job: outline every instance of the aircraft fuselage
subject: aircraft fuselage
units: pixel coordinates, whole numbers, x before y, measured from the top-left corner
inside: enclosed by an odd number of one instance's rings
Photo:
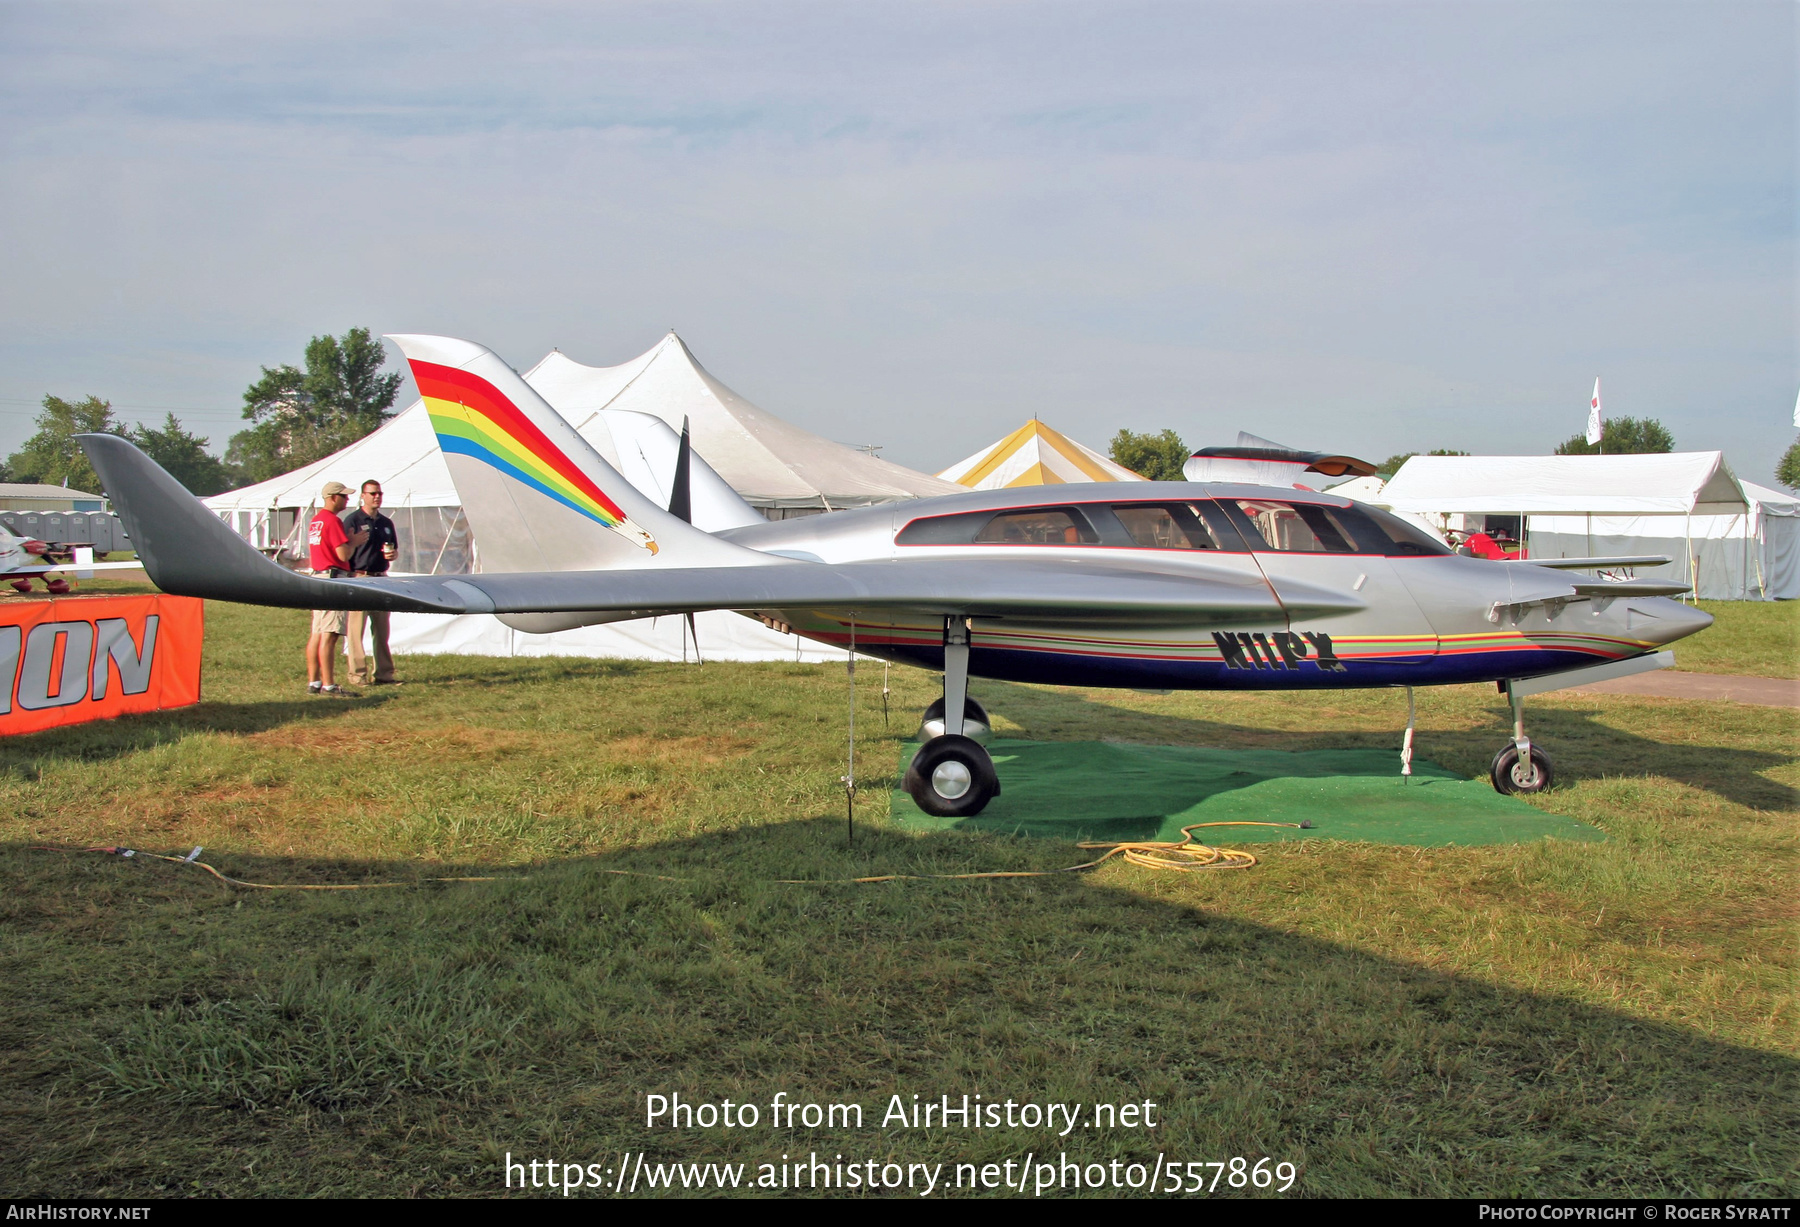
[[[1160,625],[976,617],[970,627],[970,674],[995,679],[1095,686],[1206,689],[1313,689],[1455,684],[1531,677],[1640,655],[1709,626],[1711,616],[1663,596],[1544,598],[1568,586],[1560,574],[1530,563],[1496,562],[1457,555],[1408,522],[1327,493],[1232,484],[1096,483],[957,495],[748,526],[718,536],[758,551],[829,563],[941,558],[1116,559],[1119,564],[1217,581],[1222,574],[1265,588],[1279,604],[1272,613],[1234,618],[1196,609],[1192,619]],[[877,657],[941,670],[944,663],[942,620],[874,613],[853,627],[857,649]],[[852,620],[840,613],[789,609],[758,611],[767,620],[819,641],[848,646]],[[1323,609],[1308,597],[1321,591],[1356,597],[1356,609]]]

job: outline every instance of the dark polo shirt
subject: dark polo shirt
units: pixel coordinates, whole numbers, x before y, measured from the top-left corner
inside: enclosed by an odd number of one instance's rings
[[[369,531],[368,539],[353,551],[349,566],[352,571],[377,575],[387,573],[390,563],[381,553],[383,544],[397,547],[397,533],[393,521],[384,514],[369,515],[359,507],[343,519],[348,533],[352,536],[366,527]]]

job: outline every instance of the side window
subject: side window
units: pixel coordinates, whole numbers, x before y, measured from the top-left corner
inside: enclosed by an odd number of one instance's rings
[[[912,521],[903,527],[896,537],[896,545],[969,545],[991,514],[986,511],[919,518]]]
[[[1228,507],[1236,509],[1268,550],[1280,552],[1306,552],[1351,553],[1357,552],[1353,534],[1333,516],[1333,509],[1316,504],[1257,499],[1225,499]]]
[[[1004,512],[993,517],[974,539],[977,544],[1039,545],[1095,545],[1099,543],[1099,535],[1083,516],[1073,508],[1034,508],[1027,510]]]
[[[1218,537],[1200,518],[1191,506],[1184,504],[1163,505],[1155,504],[1115,504],[1112,510],[1135,544],[1144,548],[1218,550],[1224,548]]]

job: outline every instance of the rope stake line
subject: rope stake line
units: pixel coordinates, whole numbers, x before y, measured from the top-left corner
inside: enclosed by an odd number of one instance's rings
[[[849,622],[849,647],[847,656],[848,706],[848,731],[847,772],[842,781],[846,791],[846,821],[847,845],[854,847],[854,801],[856,789],[854,771],[856,703],[855,674],[856,615],[852,611]]]
[[[898,881],[967,880],[1048,877],[1093,870],[1116,856],[1141,867],[1185,873],[1210,869],[1248,869],[1260,863],[1255,855],[1240,850],[1222,849],[1196,842],[1192,833],[1200,828],[1242,826],[1311,829],[1310,820],[1299,823],[1245,821],[1222,821],[1184,825],[1179,841],[1079,842],[1075,846],[1083,850],[1107,850],[1091,861],[1049,870],[1025,871],[989,871],[949,874],[892,874],[845,878],[795,879],[763,879],[773,884],[800,885],[869,884]],[[243,889],[272,890],[335,891],[396,888],[431,883],[467,883],[529,880],[529,875],[439,876],[399,881],[339,884],[261,883],[234,878],[197,858],[200,848],[185,856],[164,855],[118,846],[95,846],[79,849],[33,846],[33,850],[65,853],[75,851],[115,855],[123,859],[142,857],[201,869],[219,881]],[[700,879],[602,867],[596,872],[676,883],[692,883]]]
[[[401,887],[427,882],[489,882],[505,880],[499,876],[428,877],[406,881],[344,884],[270,884],[245,881],[228,876],[209,864],[197,859],[200,848],[185,856],[171,856],[121,847],[96,846],[85,848],[80,851],[117,855],[123,858],[144,857],[179,865],[189,865],[202,869],[217,879],[230,885],[248,889],[337,891]],[[41,848],[50,851],[67,851],[64,849]]]
[[[1401,755],[1403,780],[1409,784],[1412,773],[1413,752],[1416,714],[1414,688],[1409,685],[1405,687],[1407,699],[1407,721],[1404,733]]]

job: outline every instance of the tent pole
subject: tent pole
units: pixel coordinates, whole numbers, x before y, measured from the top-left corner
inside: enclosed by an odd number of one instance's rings
[[[1745,539],[1743,565],[1743,573],[1744,579],[1743,586],[1747,598],[1751,573],[1750,561],[1752,554],[1750,543],[1752,531],[1751,515],[1747,507],[1745,518]],[[1762,590],[1760,560],[1759,557],[1756,570],[1759,599],[1762,599]]]
[[[1759,599],[1767,600],[1767,586],[1764,569],[1762,563],[1766,548],[1764,517],[1760,515],[1757,517],[1756,534],[1756,547],[1754,554],[1756,565],[1756,575]]]
[[[1694,555],[1690,509],[1684,520],[1686,536],[1687,560],[1690,573],[1690,590],[1688,594],[1689,603],[1697,603],[1697,569]]]

